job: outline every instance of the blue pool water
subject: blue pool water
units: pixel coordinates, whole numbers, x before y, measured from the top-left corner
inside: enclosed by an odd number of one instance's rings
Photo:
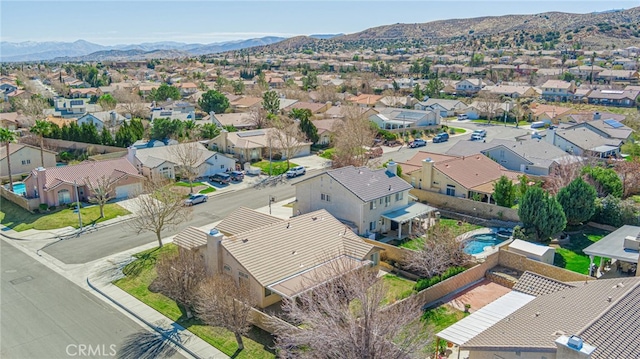
[[[25,184],[21,182],[14,182],[13,185],[13,192],[19,195],[24,196],[26,193]],[[6,188],[9,189],[9,185],[6,185]]]
[[[497,245],[505,240],[505,238],[501,238],[494,233],[487,233],[485,234],[480,234],[472,236],[470,240],[466,242],[464,248],[464,252],[471,255],[478,254],[484,251],[484,247],[488,246]]]

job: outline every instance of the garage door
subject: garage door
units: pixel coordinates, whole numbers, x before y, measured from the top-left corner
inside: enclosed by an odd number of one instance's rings
[[[134,196],[141,191],[141,184],[137,183],[136,184],[132,184],[120,186],[116,187],[115,191],[116,197],[116,199],[125,199],[131,197],[129,196]]]

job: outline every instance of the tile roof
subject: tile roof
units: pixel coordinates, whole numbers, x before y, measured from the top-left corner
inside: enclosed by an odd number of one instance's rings
[[[86,161],[76,165],[56,167],[51,167],[45,168],[46,180],[44,186],[45,190],[50,189],[62,183],[84,183],[86,179],[93,182],[104,176],[114,178],[118,178],[127,175],[143,178],[143,176],[139,175],[137,169],[125,158],[101,161]],[[33,169],[29,177],[37,175],[37,170]]]
[[[137,149],[134,156],[145,166],[150,168],[154,168],[167,161],[177,164],[181,163],[179,157],[180,151],[191,151],[188,146],[194,146],[194,148],[198,153],[198,159],[193,168],[197,167],[201,165],[214,155],[218,155],[218,153],[213,151],[208,150],[205,146],[197,142],[190,143],[183,143],[174,145]]]
[[[246,232],[256,228],[284,221],[283,219],[269,215],[261,213],[245,207],[239,207],[227,215],[215,228],[222,232],[226,235],[231,236]]]
[[[300,182],[303,182],[312,178],[326,174],[343,186],[364,202],[366,202],[399,192],[411,189],[413,187],[401,178],[395,175],[391,175],[384,169],[372,170],[366,167],[361,167],[347,166],[333,170],[329,170],[315,176],[310,177]]]
[[[573,85],[569,82],[564,81],[560,80],[547,80],[542,86],[541,84],[541,88],[551,88],[568,89]]]
[[[610,139],[604,137],[589,129],[582,127],[584,128],[575,128],[559,130],[556,130],[556,135],[563,138],[571,143],[584,150],[591,150],[604,145],[616,146],[616,147],[621,145],[621,140],[612,138]],[[549,136],[549,130],[546,135]]]
[[[591,92],[588,96],[589,99],[600,99],[621,100],[626,99],[634,101],[640,96],[640,91],[636,90],[614,90],[598,89]]]
[[[173,239],[173,243],[182,248],[189,249],[193,249],[207,244],[207,233],[204,231],[198,228],[190,226],[186,228],[177,234]]]
[[[320,210],[292,218],[288,220],[274,223],[243,232],[222,241],[222,245],[261,285],[266,286],[303,272],[326,260],[345,254],[350,255],[358,259],[364,259],[374,247],[366,242],[325,210]]]
[[[260,105],[262,101],[262,98],[256,97],[247,96],[239,98],[232,102],[230,102],[231,106],[238,107],[250,107],[258,105]]]
[[[18,151],[26,147],[29,147],[36,150],[40,153],[40,148],[38,147],[33,146],[25,144],[17,143],[10,143],[9,148],[10,154],[16,153]],[[6,145],[3,145],[0,149],[0,159],[4,159],[7,155],[6,150]],[[58,154],[54,151],[44,149],[45,152],[48,152],[54,154]]]
[[[626,126],[627,125],[619,124],[622,126],[614,128],[604,121],[610,120],[608,118],[604,119],[596,120],[586,122],[586,124],[606,133],[610,137],[619,139],[626,140],[630,137],[634,130]]]
[[[503,175],[513,180],[517,180],[519,173],[507,170],[499,164],[483,155],[479,153],[474,155],[459,157],[446,161],[436,162],[433,167],[445,175],[468,189],[498,180]]]
[[[317,113],[328,105],[324,104],[326,103],[319,103],[307,102],[299,101],[294,103],[286,108],[285,107],[285,111],[289,111],[293,109],[306,109],[310,110],[312,114]]]
[[[569,288],[573,288],[573,286],[541,275],[530,271],[525,271],[519,279],[512,289],[513,290],[528,294],[535,296],[539,296],[554,293]]]
[[[227,114],[214,114],[215,118],[224,126],[228,126],[231,125],[237,128],[251,127],[255,125],[252,122],[252,115],[249,113],[231,113]]]
[[[510,351],[517,350],[538,351],[542,350],[555,351],[555,339],[563,334],[575,334],[592,322],[594,318],[607,317],[606,315],[620,299],[636,292],[636,288],[640,281],[640,277],[630,277],[626,278],[604,279],[590,281],[585,285],[566,289],[537,297],[529,303],[470,340],[462,348],[466,350],[489,350]],[[628,337],[626,342],[637,341],[637,337]],[[639,315],[635,311],[632,315]]]

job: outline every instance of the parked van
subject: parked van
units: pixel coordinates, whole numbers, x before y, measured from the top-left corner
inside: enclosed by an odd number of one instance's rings
[[[531,124],[531,128],[543,128],[545,126],[545,122],[543,121],[536,121]]]

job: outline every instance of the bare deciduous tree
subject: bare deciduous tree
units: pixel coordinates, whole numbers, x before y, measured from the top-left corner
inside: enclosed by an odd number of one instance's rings
[[[261,108],[252,108],[249,113],[250,123],[254,126],[259,129],[268,127],[270,126],[268,126],[270,122],[267,115],[267,111]]]
[[[242,278],[237,281],[230,276],[225,274],[217,274],[204,280],[201,285],[199,290],[195,308],[198,316],[201,320],[209,325],[224,328],[234,333],[238,346],[238,351],[244,350],[243,337],[249,330],[251,326],[250,321],[250,315],[251,309],[256,303],[248,284]]]
[[[180,248],[177,253],[168,254],[161,257],[156,266],[157,273],[157,277],[153,284],[158,291],[173,299],[184,308],[188,319],[192,317],[192,308],[194,308],[198,294],[198,288],[207,276],[206,266],[202,257],[197,252]]]
[[[623,189],[623,199],[631,195],[638,193],[640,190],[640,158],[635,158],[630,161],[617,161],[615,164],[615,169],[622,181]]]
[[[187,219],[191,212],[191,208],[183,205],[183,200],[180,194],[170,190],[172,182],[162,177],[161,179],[145,180],[143,192],[137,196],[133,204],[136,208],[137,215],[131,220],[127,222],[130,227],[139,234],[146,231],[155,233],[160,247],[163,245],[161,235],[162,231],[173,227],[181,223]]]
[[[290,159],[292,158],[301,151],[302,147],[301,145],[305,142],[304,135],[301,131],[297,123],[291,119],[281,116],[275,116],[272,122],[274,128],[268,133],[270,145],[279,150],[283,158],[286,158],[288,170],[290,166]]]
[[[90,194],[89,201],[98,204],[100,210],[100,218],[104,218],[104,207],[107,202],[113,198],[113,196],[116,184],[119,178],[104,175],[94,181],[90,181],[89,177],[85,177],[84,184],[88,189]]]
[[[120,109],[124,112],[130,114],[132,118],[148,118],[150,110],[142,101],[142,99],[139,95],[135,94],[128,90],[124,89],[118,89],[114,91],[113,96],[116,100]]]
[[[12,102],[17,111],[30,118],[33,119],[41,118],[45,109],[49,108],[49,104],[47,100],[42,97],[38,96],[33,96],[33,97],[26,99],[19,98],[15,97],[12,100]]]
[[[334,168],[352,165],[357,167],[366,165],[369,159],[365,147],[372,146],[376,133],[375,129],[373,129],[370,122],[362,113],[361,109],[354,106],[342,106],[342,110],[344,117],[344,121],[337,121],[332,130],[332,132],[339,135],[334,137],[334,145],[335,149],[333,163]]]
[[[314,281],[325,283],[302,294],[295,299],[283,299],[283,309],[286,315],[297,327],[274,321],[277,336],[276,345],[284,357],[309,358],[345,358],[349,359],[372,358],[409,358],[419,356],[430,340],[430,335],[418,319],[421,314],[420,304],[412,296],[393,305],[385,306],[387,288],[375,269],[367,266],[354,269],[353,265],[345,261],[336,260],[329,262],[329,268],[320,272]]]
[[[477,105],[479,111],[480,109],[481,114],[486,116],[489,123],[494,117],[495,117],[502,104],[499,99],[497,95],[489,93],[488,91],[483,91],[478,94],[478,98]]]
[[[567,157],[554,164],[550,171],[550,174],[545,181],[543,186],[545,190],[552,194],[557,194],[559,190],[565,187],[575,179],[581,176],[582,169],[586,163],[582,160],[578,160],[574,158]]]
[[[189,181],[190,187],[190,193],[193,193],[193,182],[199,175],[197,166],[201,159],[201,149],[205,149],[199,143],[195,142],[185,143],[168,147],[169,151],[176,161],[178,173],[180,174],[181,178],[185,178]]]
[[[413,271],[427,278],[443,273],[448,268],[454,266],[463,266],[467,264],[471,258],[464,252],[462,243],[450,227],[443,226],[438,224],[429,229],[424,239],[424,243],[421,249],[416,251],[411,251],[405,258],[405,268]]]

